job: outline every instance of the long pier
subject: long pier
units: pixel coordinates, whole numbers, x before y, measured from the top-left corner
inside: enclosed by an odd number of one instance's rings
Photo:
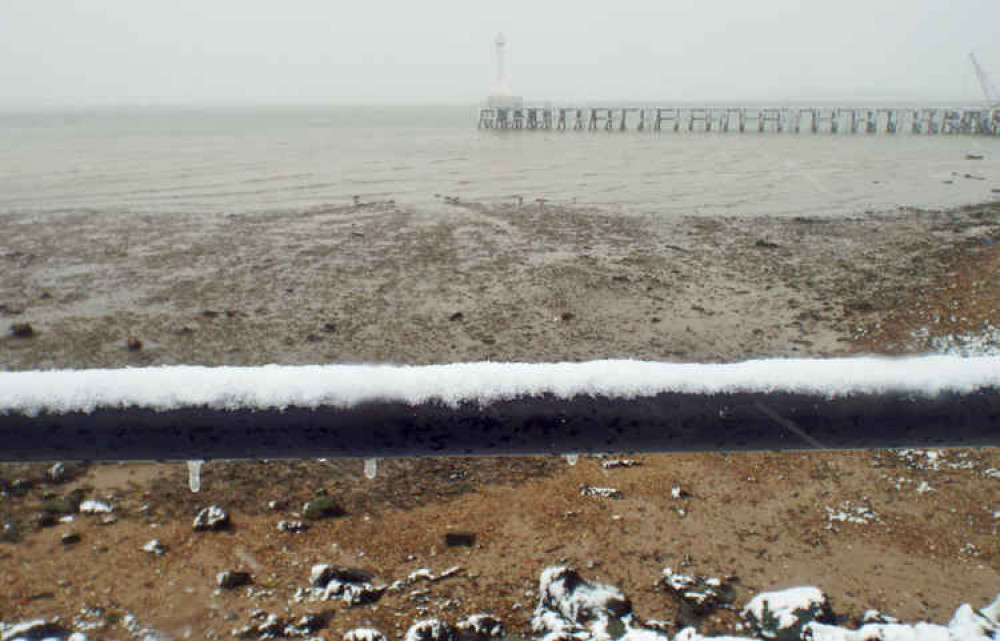
[[[1000,136],[1000,107],[945,108],[934,107],[690,107],[574,107],[529,106],[514,108],[480,107],[477,128],[486,129],[584,131],[608,131],[737,132],[887,134],[903,133],[929,135],[943,134]]]

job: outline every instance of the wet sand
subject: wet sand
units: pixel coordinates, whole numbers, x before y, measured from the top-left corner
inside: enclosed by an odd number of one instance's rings
[[[996,229],[997,204],[946,212],[902,211],[849,218],[695,217],[677,218],[623,214],[534,203],[518,207],[459,202],[431,215],[386,202],[324,208],[295,213],[131,216],[101,212],[0,216],[4,244],[0,259],[0,323],[30,322],[37,335],[30,340],[0,337],[0,363],[7,369],[110,367],[164,364],[235,364],[353,362],[433,363],[478,360],[535,361],[583,360],[608,357],[684,361],[728,361],[762,356],[835,355],[852,351],[852,332],[880,307],[882,297],[932,273],[940,258],[961,250]],[[127,349],[129,336],[141,340],[142,350]]]

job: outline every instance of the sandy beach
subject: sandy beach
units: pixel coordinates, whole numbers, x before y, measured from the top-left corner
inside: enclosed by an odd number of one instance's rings
[[[827,356],[856,352],[855,333],[895,307],[900,293],[941,276],[953,255],[986,249],[997,224],[996,204],[944,212],[908,210],[855,217],[692,217],[676,219],[542,204],[495,206],[459,202],[443,203],[440,214],[419,213],[385,202],[281,214],[139,216],[93,212],[0,217],[5,243],[0,258],[0,317],[5,324],[29,321],[36,335],[30,341],[0,338],[0,361],[6,369],[106,367],[184,363],[204,365],[347,362],[435,363],[476,360],[553,361],[612,357],[681,361],[728,361],[765,356]],[[126,349],[129,336],[142,341],[142,350]]]
[[[172,638],[226,638],[260,610],[290,618],[324,612],[329,619],[319,638],[339,639],[354,626],[370,625],[397,639],[414,621],[434,615],[450,621],[485,610],[500,617],[512,638],[528,637],[540,571],[551,565],[570,564],[589,578],[619,586],[642,616],[729,635],[739,631],[738,609],[757,591],[801,585],[819,585],[846,623],[873,607],[903,619],[946,622],[959,604],[987,605],[1000,586],[998,449],[973,451],[643,455],[636,467],[607,469],[597,457],[569,466],[561,458],[400,460],[383,462],[374,481],[363,478],[361,461],[209,462],[200,494],[190,493],[183,464],[70,464],[59,483],[46,476],[47,465],[0,465],[4,517],[18,533],[0,545],[0,619],[14,621],[100,609],[91,638],[122,638],[126,614]],[[438,363],[470,360],[549,361],[618,358],[721,362],[768,356],[834,356],[860,353],[915,353],[977,337],[997,341],[1000,299],[1000,205],[994,203],[946,211],[902,210],[847,217],[662,217],[535,202],[490,205],[444,199],[434,215],[385,201],[266,214],[140,216],[90,212],[0,216],[0,324],[0,363],[6,369],[340,362]],[[361,606],[294,600],[316,562],[360,568],[386,584],[424,567],[436,574],[460,565],[456,575]],[[733,608],[698,614],[657,584],[667,566],[709,576],[733,575]],[[116,519],[76,514],[71,522],[38,525],[44,502],[74,493],[110,502]],[[333,498],[345,514],[316,521],[303,533],[278,532],[278,521],[301,519],[304,504],[321,493]],[[230,512],[233,527],[223,532],[192,532],[194,514],[211,503]],[[215,574],[231,568],[253,573],[253,590],[216,590]],[[619,500],[581,496],[580,485],[617,488]],[[448,546],[446,533],[474,532],[473,545]],[[140,549],[154,537],[168,546],[162,557]],[[16,323],[31,323],[31,337],[15,337],[6,329]],[[830,517],[843,511],[868,515],[855,522]],[[68,531],[81,535],[74,545],[60,542]]]

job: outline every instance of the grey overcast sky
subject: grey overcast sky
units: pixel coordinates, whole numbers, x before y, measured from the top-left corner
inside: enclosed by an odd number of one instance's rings
[[[529,99],[592,100],[766,100],[877,99],[981,101],[981,94],[967,57],[973,48],[1000,84],[1000,0],[490,0],[166,0],[0,0],[0,106],[19,108],[111,104],[477,102],[488,92],[494,74],[493,37],[502,30],[508,39],[508,67],[515,92]]]

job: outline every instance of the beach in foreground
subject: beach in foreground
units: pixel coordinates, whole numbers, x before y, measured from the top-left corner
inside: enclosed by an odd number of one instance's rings
[[[361,461],[209,462],[198,494],[189,492],[183,464],[68,464],[60,481],[48,478],[48,465],[0,465],[11,542],[0,543],[0,618],[7,622],[59,615],[67,622],[87,607],[95,638],[122,638],[126,621],[176,637],[226,637],[264,612],[293,620],[308,612],[328,615],[318,637],[339,639],[347,630],[367,624],[396,639],[416,620],[434,616],[451,622],[483,610],[498,615],[512,637],[528,637],[542,569],[570,564],[588,578],[619,586],[642,617],[736,635],[741,606],[758,591],[802,585],[819,585],[846,622],[873,608],[904,619],[946,622],[959,604],[987,605],[1000,586],[999,450],[972,451],[643,455],[633,467],[605,466],[612,458],[583,458],[573,467],[559,457],[383,461],[374,481],[363,477]],[[849,217],[659,217],[535,203],[492,205],[452,200],[433,216],[388,201],[269,214],[142,216],[90,212],[0,217],[7,243],[0,254],[0,322],[31,324],[32,336],[0,338],[0,361],[8,369],[339,362],[435,363],[473,360],[550,361],[613,357],[681,361],[732,361],[750,358],[997,349],[1000,300],[1000,204],[945,211],[902,210]],[[364,570],[374,583],[391,584],[424,567],[434,576],[362,605],[294,597],[318,562]],[[696,610],[661,584],[664,568],[726,579],[734,609]],[[220,532],[195,532],[191,520],[210,503],[228,510],[232,526]],[[58,520],[77,497],[105,500],[114,511]],[[317,520],[304,519],[304,505],[323,494],[340,508]],[[252,586],[218,590],[217,572],[250,571]],[[580,486],[615,487],[621,499],[582,496]],[[302,532],[279,531],[278,523],[303,520],[311,527]],[[167,548],[162,556],[141,550],[154,537]]]
[[[0,338],[0,362],[8,369],[110,367],[168,364],[240,365],[345,362],[435,363],[484,360],[531,362],[623,358],[681,361],[729,361],[768,356],[828,356],[856,352],[867,331],[914,307],[904,299],[944,283],[962,255],[992,256],[1000,203],[947,211],[904,210],[853,217],[662,217],[608,212],[537,203],[493,206],[457,201],[432,214],[384,202],[261,214],[145,216],[90,212],[0,216],[5,245],[0,257],[0,323],[31,323],[32,339]],[[988,305],[963,321],[951,314],[925,319],[934,334],[996,320]],[[977,281],[974,299],[984,299],[995,281],[986,274]],[[129,337],[141,341],[142,349],[127,349]]]

